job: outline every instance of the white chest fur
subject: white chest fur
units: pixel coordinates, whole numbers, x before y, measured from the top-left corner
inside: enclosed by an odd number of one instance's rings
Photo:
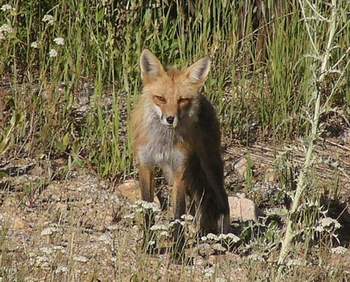
[[[184,141],[182,137],[175,128],[168,128],[168,127],[160,123],[161,114],[159,110],[155,110],[153,107],[149,107],[149,111],[145,112],[144,123],[144,132],[147,132],[147,143],[138,148],[138,159],[142,165],[157,166],[167,171],[174,171],[184,163],[185,159],[184,153],[178,149],[176,145]]]
[[[152,166],[157,166],[163,168],[167,167],[172,170],[176,170],[180,166],[183,164],[185,158],[184,154],[180,150],[175,147],[176,143],[175,138],[171,132],[164,135],[154,135],[149,137],[148,143],[144,145],[139,149],[138,154],[139,161],[144,164]],[[172,130],[166,129],[172,131]]]

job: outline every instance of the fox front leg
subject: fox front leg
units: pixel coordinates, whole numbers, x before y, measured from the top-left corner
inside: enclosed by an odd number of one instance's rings
[[[180,222],[181,216],[186,213],[186,183],[183,177],[183,171],[181,171],[176,173],[174,178],[173,195],[173,207],[174,217],[175,223],[173,227],[173,238],[174,242],[173,249],[173,258],[177,261],[182,261],[184,257],[185,240],[184,233],[184,228]]]
[[[153,202],[154,198],[154,180],[153,176],[154,176],[153,168],[147,166],[141,165],[139,169],[139,179],[141,191],[141,200],[148,202]],[[154,226],[155,220],[154,215],[152,209],[145,209],[144,222],[144,227],[142,249],[148,253],[153,253],[156,247],[153,241],[154,235],[150,229],[153,224]]]

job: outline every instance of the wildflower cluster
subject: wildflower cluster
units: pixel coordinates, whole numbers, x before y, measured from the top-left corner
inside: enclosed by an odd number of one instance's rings
[[[0,9],[4,12],[10,11],[14,11],[15,9],[9,4],[6,4],[2,5]]]
[[[205,236],[201,237],[201,241],[204,243],[208,244],[207,246],[214,250],[214,251],[223,252],[232,248],[236,243],[240,241],[240,238],[233,234],[234,233],[222,234],[216,235],[212,233],[210,233]]]
[[[54,24],[55,20],[53,16],[48,14],[47,14],[42,18],[42,22],[43,22],[47,25],[45,26],[50,26]],[[63,37],[57,37],[53,39],[53,42],[58,46],[63,46],[65,45],[65,41]],[[54,58],[58,56],[58,53],[57,49],[53,48],[51,48],[48,54],[50,58]],[[40,42],[41,41],[33,41],[32,43],[31,41],[30,47],[35,49],[39,48]]]
[[[12,29],[11,25],[7,24],[2,24],[4,25],[0,26],[0,41],[5,39],[7,34],[10,34],[14,32],[13,27]]]
[[[159,213],[160,211],[156,203],[152,202],[141,201],[137,201],[134,205],[130,206],[134,209],[135,209],[136,213],[144,213],[146,211],[151,211],[155,213]]]
[[[337,230],[341,228],[341,224],[336,220],[330,217],[326,217],[319,219],[317,226],[316,225],[315,230],[316,232],[328,234],[330,238],[334,237],[337,241],[338,239],[336,232]]]
[[[58,37],[53,40],[57,45],[63,46],[64,44],[64,38],[60,37]]]
[[[47,15],[49,14],[45,15],[44,16],[42,20],[44,22],[48,25],[53,25],[54,21],[54,17],[51,15]]]

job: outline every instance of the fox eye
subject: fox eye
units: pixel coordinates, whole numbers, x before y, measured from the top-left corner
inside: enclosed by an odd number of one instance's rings
[[[191,99],[187,98],[180,98],[178,102],[180,106],[184,106],[188,105],[191,101]]]
[[[161,103],[165,104],[166,103],[166,99],[164,97],[155,95],[156,96],[153,96],[154,99]]]

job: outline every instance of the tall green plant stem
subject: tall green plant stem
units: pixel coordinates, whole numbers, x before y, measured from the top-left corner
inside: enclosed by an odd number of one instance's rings
[[[314,96],[315,97],[314,114],[311,124],[311,130],[308,139],[308,145],[305,157],[305,160],[298,179],[297,186],[287,226],[278,261],[279,266],[279,270],[281,270],[289,253],[291,244],[295,234],[293,230],[293,216],[296,212],[300,204],[301,197],[306,187],[306,178],[313,163],[314,149],[314,144],[317,138],[319,130],[319,119],[321,111],[321,107],[320,103],[321,99],[321,94],[319,90],[316,86]],[[329,28],[329,35],[326,48],[322,58],[319,76],[315,76],[315,81],[314,85],[318,85],[325,77],[328,60],[330,56],[330,51],[336,28],[336,0],[332,0],[332,9]],[[307,28],[312,45],[316,48],[311,36],[309,27],[305,16],[304,5],[304,1],[298,0],[303,13],[304,21],[307,26]],[[316,49],[313,51],[318,52],[318,50]]]

